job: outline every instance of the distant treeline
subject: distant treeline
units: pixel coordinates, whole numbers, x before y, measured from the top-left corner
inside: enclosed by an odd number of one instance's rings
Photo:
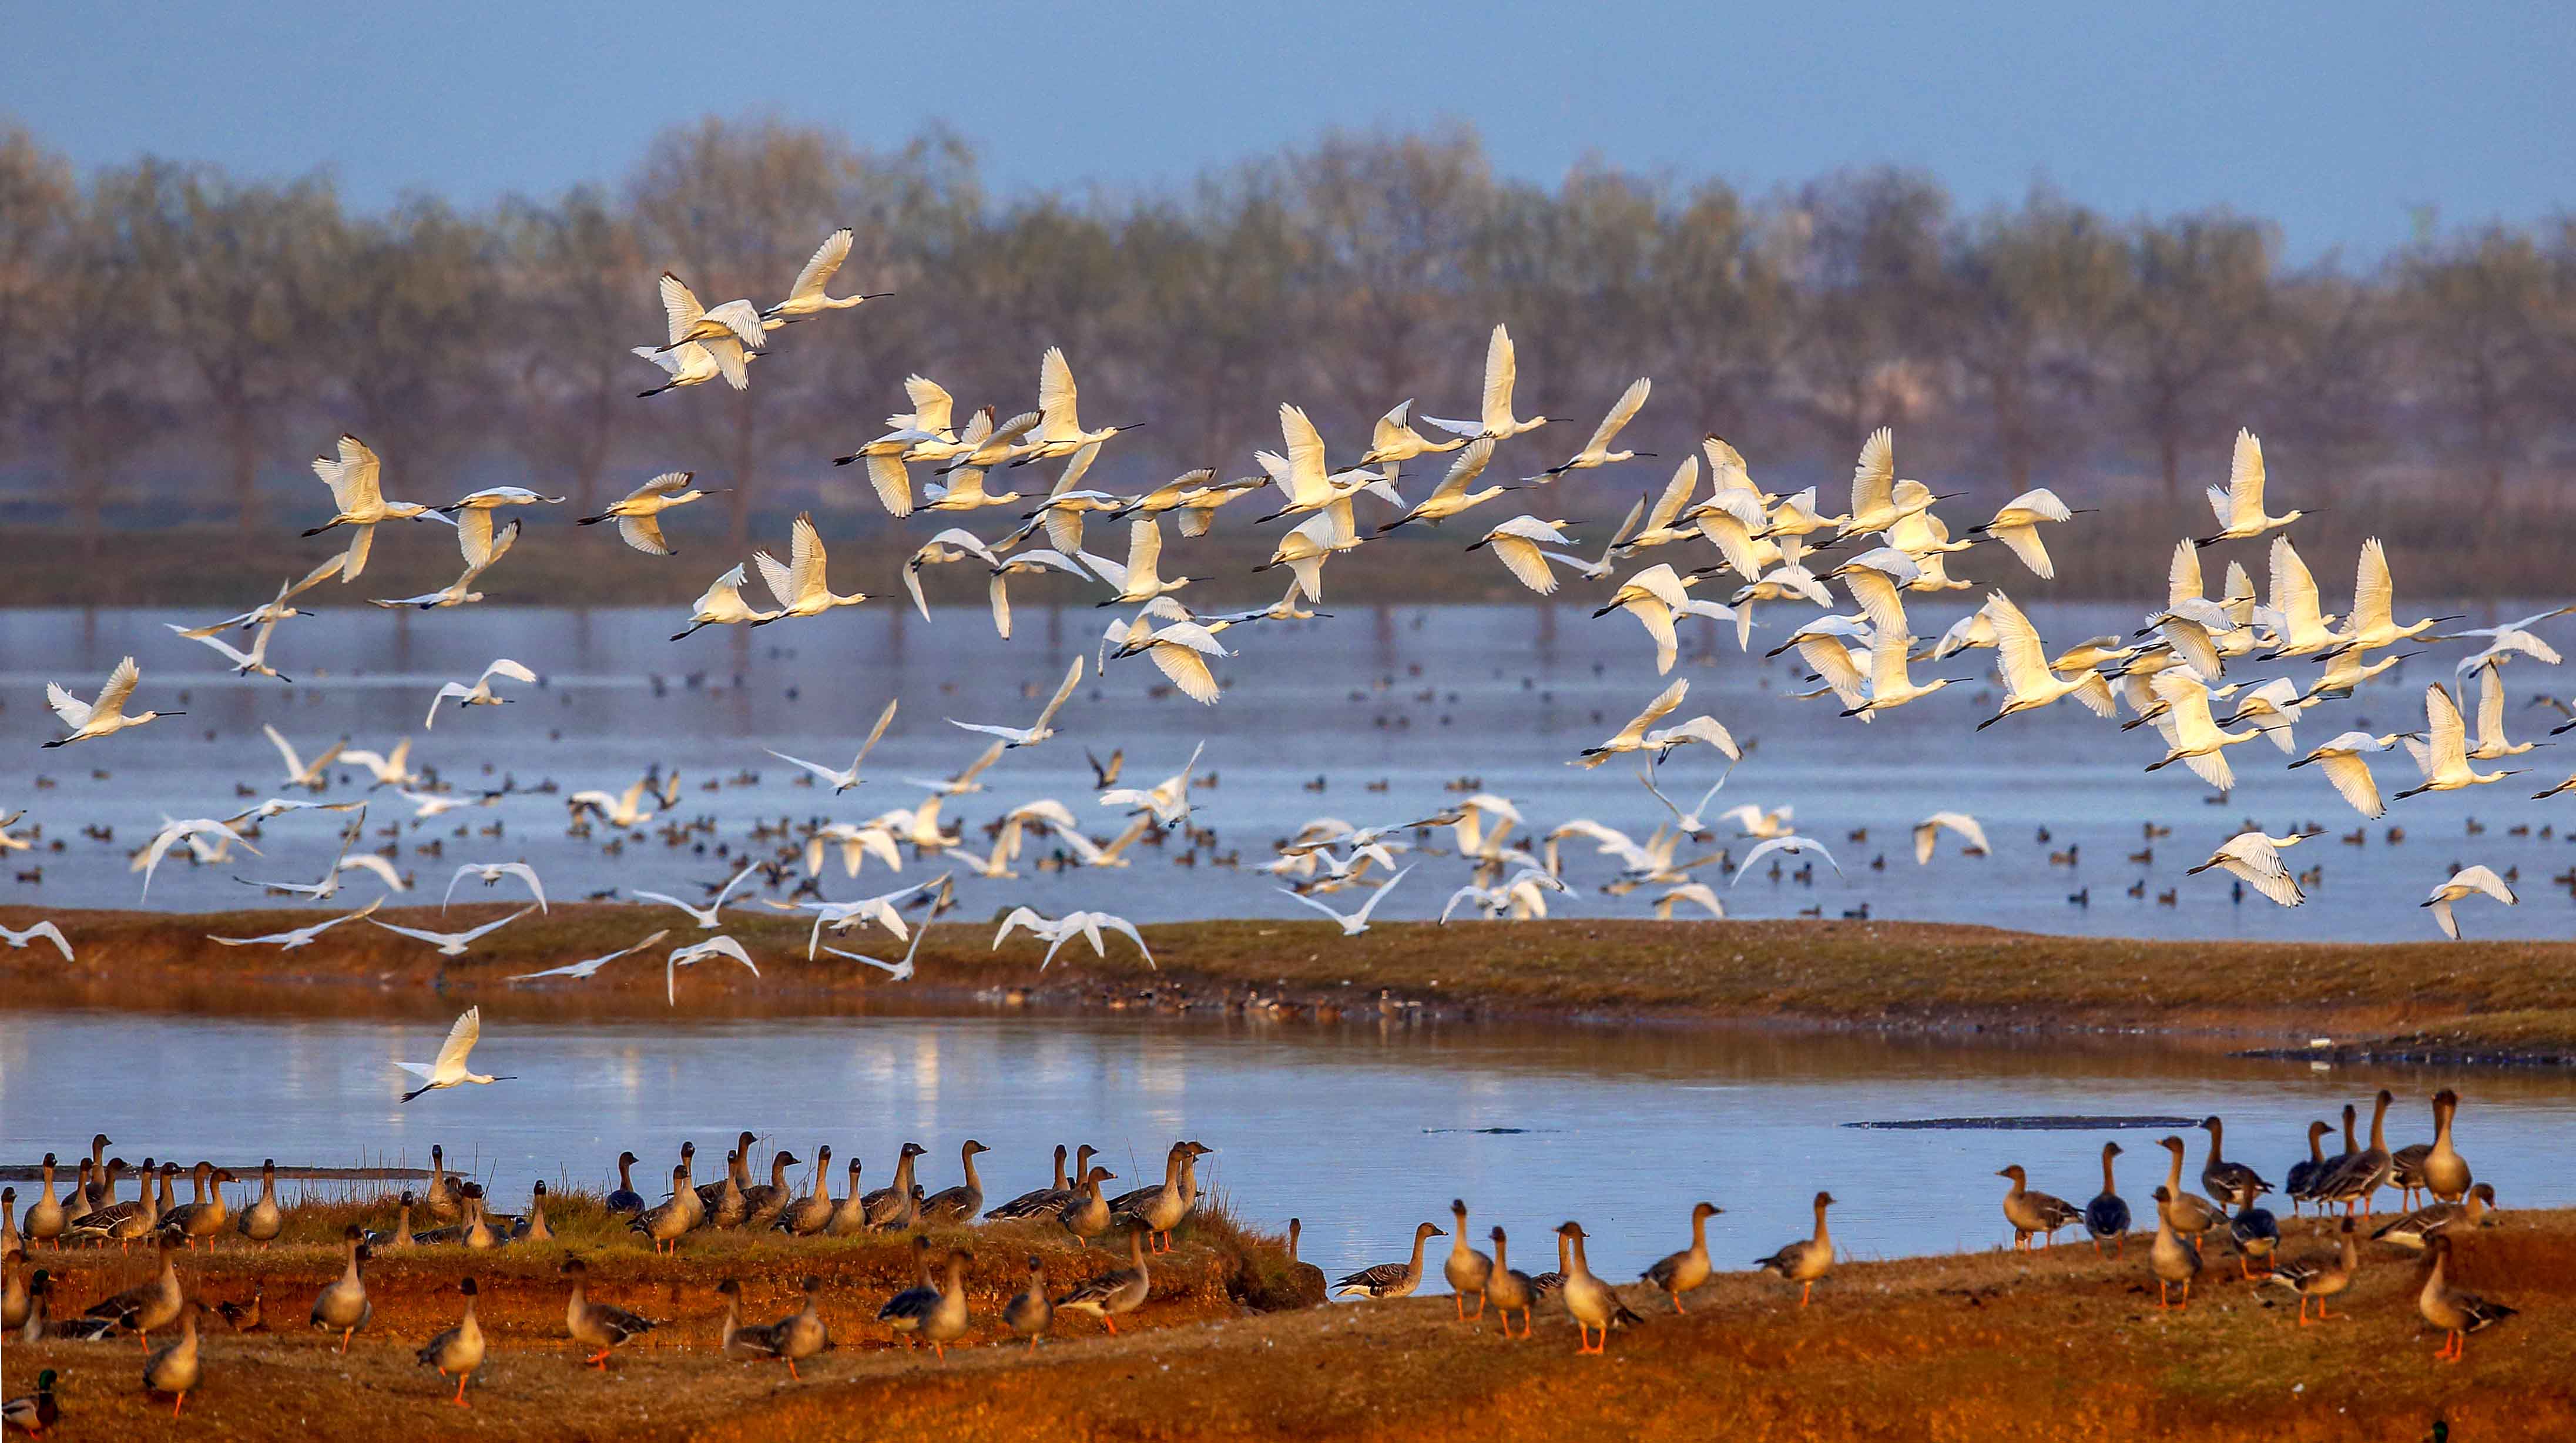
[[[1437,414],[1473,415],[1486,329],[1508,321],[1519,345],[1521,407],[1565,420],[1512,446],[1530,470],[1572,451],[1631,376],[1652,375],[1656,392],[1625,440],[1663,456],[1570,482],[1601,510],[1655,484],[1703,432],[1733,440],[1766,487],[1824,482],[1831,502],[1866,431],[1896,425],[1900,471],[1988,500],[2046,481],[2085,503],[2174,514],[2219,480],[2237,426],[2262,432],[2279,494],[2401,516],[2438,494],[2447,514],[2555,513],[2576,453],[2576,222],[2440,232],[2372,265],[2284,266],[2274,226],[2231,211],[2108,217],[2039,188],[2018,206],[1963,214],[1933,177],[1896,169],[1839,173],[1756,197],[1716,180],[1581,167],[1552,189],[1496,177],[1473,132],[1339,134],[1162,190],[992,196],[962,140],[934,129],[886,151],[780,121],[711,119],[662,132],[624,178],[470,211],[429,195],[353,214],[322,175],[278,184],[154,157],[82,177],[27,130],[0,127],[0,517],[78,538],[119,527],[225,524],[260,533],[321,517],[326,497],[303,463],[348,429],[382,452],[389,495],[431,501],[510,479],[591,501],[668,468],[731,487],[733,543],[804,505],[835,510],[837,535],[882,525],[861,475],[826,460],[876,434],[913,370],[1005,415],[1033,406],[1039,353],[1058,343],[1072,356],[1087,423],[1147,422],[1108,449],[1086,485],[1136,484],[1200,465],[1246,475],[1284,400],[1308,407],[1341,461],[1357,458],[1370,419],[1407,396]],[[662,337],[653,277],[674,269],[705,299],[777,300],[813,246],[841,224],[858,233],[838,286],[895,295],[779,333],[741,396],[716,385],[638,401],[659,375],[627,349]]]

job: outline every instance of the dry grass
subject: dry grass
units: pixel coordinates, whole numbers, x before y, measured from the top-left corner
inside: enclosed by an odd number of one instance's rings
[[[2411,1304],[2418,1271],[2402,1256],[2374,1249],[2334,1323],[2298,1328],[2288,1292],[2247,1283],[2214,1264],[2185,1312],[2158,1313],[2140,1247],[2115,1260],[2079,1246],[1842,1266],[1805,1311],[1776,1279],[1733,1272],[1693,1296],[1688,1315],[1630,1290],[1646,1325],[1615,1334],[1606,1358],[1574,1357],[1565,1317],[1546,1306],[1528,1343],[1455,1321],[1446,1297],[1255,1315],[1227,1300],[1230,1228],[1212,1223],[1156,1269],[1156,1296],[1119,1338],[1074,1318],[1036,1355],[1004,1342],[993,1314],[1016,1282],[1025,1233],[978,1232],[974,1344],[941,1363],[892,1349],[866,1320],[903,1278],[899,1240],[780,1244],[695,1239],[678,1261],[656,1262],[631,1245],[590,1253],[596,1294],[671,1322],[600,1374],[578,1368],[560,1336],[559,1250],[387,1257],[370,1274],[379,1313],[345,1359],[299,1326],[312,1290],[337,1268],[329,1248],[225,1249],[184,1263],[193,1287],[218,1298],[267,1283],[273,1335],[209,1339],[207,1383],[176,1426],[135,1388],[139,1351],[129,1343],[12,1348],[12,1368],[59,1367],[71,1436],[137,1439],[308,1435],[325,1417],[347,1436],[770,1439],[785,1437],[1397,1439],[1725,1438],[1731,1440],[2257,1438],[2417,1441],[2441,1417],[2459,1440],[2568,1437],[2576,1425],[2576,1213],[2515,1213],[2461,1247],[2462,1280],[2523,1310],[2446,1367]],[[740,1275],[754,1317],[784,1313],[804,1272],[821,1272],[841,1347],[791,1384],[775,1366],[730,1362],[714,1353],[715,1279]],[[453,1280],[474,1271],[495,1350],[460,1411],[409,1350],[453,1318]],[[1084,1274],[1079,1258],[1047,1254],[1059,1282]],[[112,1260],[81,1287],[100,1292],[125,1277]]]
[[[763,976],[698,969],[682,986],[680,1007],[700,1015],[935,1005],[1011,995],[1033,1003],[1170,1010],[1221,1007],[1254,990],[1309,1020],[1374,1014],[1379,987],[1444,1014],[1756,1019],[1895,1027],[2200,1031],[2301,1038],[2317,1033],[2404,1040],[2440,1050],[2554,1056],[2576,1051],[2576,944],[2560,942],[2248,943],[2054,937],[1967,926],[1835,921],[1384,924],[1347,941],[1320,924],[1245,921],[1172,924],[1143,929],[1163,967],[1150,972],[1124,948],[1040,972],[1041,946],[1019,938],[994,952],[983,924],[940,924],[921,947],[918,980],[895,985],[856,962],[805,959],[805,933],[794,919],[742,911],[726,924],[760,959]],[[0,953],[0,975],[28,1001],[211,1009],[432,1010],[505,996],[525,1015],[665,1014],[661,972],[647,961],[620,964],[587,983],[529,986],[506,978],[627,945],[664,918],[629,906],[563,905],[496,934],[472,957],[450,961],[391,933],[345,929],[298,953],[216,948],[205,934],[258,935],[306,913],[54,913],[82,943],[82,963],[68,969],[32,952]],[[0,906],[0,920],[22,925],[34,912]],[[384,913],[392,920],[433,918],[429,908]],[[491,911],[460,906],[450,921]]]

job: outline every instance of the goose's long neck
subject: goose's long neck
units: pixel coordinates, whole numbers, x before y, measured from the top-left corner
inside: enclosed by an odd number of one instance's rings
[[[2436,1133],[2434,1149],[2440,1151],[2452,1150],[2452,1133],[2456,1104],[2450,1104],[2437,1109],[2435,1120]]]
[[[2209,1162],[2214,1166],[2223,1161],[2223,1123],[2213,1120],[2208,1130],[2210,1135]]]
[[[632,1192],[631,1169],[632,1162],[622,1156],[619,1162],[620,1191]]]
[[[977,1193],[981,1193],[981,1184],[975,1161],[975,1154],[971,1151],[961,1151],[961,1161],[967,1187]]]
[[[1819,1204],[1815,1209],[1814,1242],[1820,1245],[1828,1244],[1830,1240],[1827,1219],[1827,1206]]]
[[[2375,1104],[2370,1137],[2372,1151],[2385,1151],[2384,1122],[2388,1107],[2388,1102],[2384,1096],[2379,1102]]]
[[[2183,1162],[2183,1151],[2179,1148],[2172,1148],[2170,1152],[2168,1177],[2166,1186],[2168,1193],[2177,1198],[2181,1195],[2181,1181]]]
[[[1691,1222],[1692,1252],[1697,1253],[1706,1252],[1706,1216],[1695,1211]]]
[[[1502,1236],[1497,1236],[1492,1239],[1494,1247],[1494,1266],[1497,1274],[1508,1270],[1507,1251],[1507,1239]]]
[[[2322,1138],[2325,1134],[2322,1130],[2311,1129],[2309,1136],[2309,1143],[2311,1151],[2311,1163],[2321,1166],[2325,1160],[2322,1150]]]
[[[2101,1160],[2103,1176],[2103,1193],[2108,1194],[2117,1193],[2114,1178],[2114,1155],[2106,1151]]]
[[[773,1156],[771,1187],[783,1195],[787,1186],[786,1175],[788,1153],[783,1151]]]
[[[56,1169],[54,1163],[48,1162],[42,1166],[42,1178],[40,1200],[41,1205],[48,1208],[56,1206]]]
[[[344,1286],[358,1286],[361,1282],[360,1266],[357,1245],[353,1243],[347,1248],[347,1256],[341,1281]]]

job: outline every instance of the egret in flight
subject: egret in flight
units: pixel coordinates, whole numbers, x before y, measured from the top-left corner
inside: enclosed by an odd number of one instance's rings
[[[531,684],[537,681],[536,674],[524,665],[508,658],[498,658],[488,665],[471,686],[453,681],[442,684],[424,721],[425,729],[433,728],[440,705],[450,697],[457,698],[459,706],[496,706],[510,703],[516,699],[497,696],[492,689],[493,678],[500,677]]]
[[[1055,736],[1054,718],[1077,687],[1083,674],[1085,659],[1077,653],[1059,687],[1030,727],[1016,728],[992,724],[972,724],[949,719],[951,724],[966,730],[1002,738],[1008,748],[1016,749],[1037,744]]]
[[[1354,912],[1345,914],[1314,898],[1287,888],[1275,889],[1332,919],[1340,928],[1344,936],[1357,937],[1369,929],[1371,914],[1387,895],[1413,868],[1408,867],[1396,872],[1375,890],[1365,903]]]
[[[522,918],[530,912],[540,910],[533,904],[499,919],[462,932],[444,933],[404,927],[369,918],[371,925],[434,945],[438,952],[449,957],[465,956],[471,944],[486,935]]]
[[[832,310],[854,308],[869,300],[883,298],[892,293],[858,293],[837,297],[827,295],[827,285],[849,257],[854,237],[853,229],[844,227],[831,234],[814,252],[796,278],[787,297],[759,314],[764,323],[792,324]]]
[[[534,980],[559,976],[576,979],[586,979],[594,975],[610,962],[657,945],[668,936],[667,931],[657,931],[636,943],[603,956],[533,973],[513,975],[509,980]]]
[[[60,952],[67,963],[75,960],[72,948],[57,925],[49,920],[42,920],[20,932],[0,925],[0,943],[14,949],[26,949],[36,940],[50,941]]]
[[[729,958],[744,966],[756,977],[760,975],[756,965],[740,943],[728,935],[721,935],[691,945],[674,949],[666,958],[666,1003],[676,1007],[676,970],[715,957]]]
[[[2260,440],[2248,429],[2240,429],[2235,441],[2228,486],[2208,488],[2209,503],[2222,529],[2213,535],[2193,539],[2196,546],[2204,548],[2227,539],[2248,539],[2291,524],[2307,513],[2296,508],[2278,517],[2265,514],[2265,470]]]
[[[723,494],[732,488],[699,489],[691,484],[693,473],[682,471],[658,475],[617,500],[599,515],[578,519],[576,525],[587,526],[610,520],[617,521],[620,534],[627,545],[644,554],[662,556],[673,555],[660,528],[660,514],[711,495]]]
[[[381,905],[383,898],[379,897],[363,908],[303,927],[253,938],[231,938],[209,935],[208,940],[227,946],[275,945],[286,951],[296,950],[312,943],[323,933],[342,923],[369,916]]]
[[[2420,906],[2431,910],[2436,921],[2446,937],[2457,941],[2460,936],[2451,905],[2471,895],[2483,894],[2508,906],[2516,905],[2518,899],[2501,878],[2487,866],[2480,864],[2461,869],[2448,880],[2436,888]]]
[[[867,736],[860,745],[852,763],[845,771],[836,771],[820,764],[796,758],[774,750],[763,748],[769,754],[794,765],[831,786],[834,796],[862,783],[858,772],[866,757],[886,731],[896,712],[899,699],[890,699]]]
[[[2301,906],[2305,901],[2304,892],[2279,855],[2280,849],[2303,840],[2305,833],[2276,838],[2250,830],[2228,839],[2207,860],[2187,870],[2186,875],[2196,875],[2217,867],[2249,884],[2259,893],[2283,907]]]
[[[448,906],[459,883],[469,875],[477,876],[488,889],[505,876],[515,877],[525,884],[534,897],[541,912],[549,911],[547,901],[537,872],[525,862],[491,863],[469,863],[457,866],[441,905],[442,912]]]
[[[1522,420],[1513,416],[1513,396],[1516,380],[1516,351],[1506,326],[1498,323],[1490,333],[1485,365],[1479,420],[1469,421],[1424,417],[1428,423],[1461,437],[1505,439],[1548,425],[1551,418],[1541,415]]]
[[[701,930],[715,930],[720,924],[720,913],[725,902],[735,888],[759,868],[756,861],[745,866],[724,884],[704,907],[695,906],[670,895],[650,891],[636,890],[630,894],[639,901],[658,902],[677,908],[691,917]]]
[[[1740,882],[1743,876],[1763,856],[1777,852],[1795,855],[1811,852],[1823,857],[1838,875],[1842,875],[1838,864],[1824,844],[1814,839],[1798,835],[1785,835],[1762,841],[1749,851],[1730,882],[1730,887]]]
[[[435,1061],[429,1065],[398,1061],[395,1065],[423,1080],[423,1085],[403,1094],[400,1101],[406,1103],[430,1091],[466,1084],[487,1085],[503,1080],[516,1080],[514,1076],[477,1074],[467,1070],[468,1057],[479,1040],[481,1024],[478,1005],[467,1009],[455,1022]]]

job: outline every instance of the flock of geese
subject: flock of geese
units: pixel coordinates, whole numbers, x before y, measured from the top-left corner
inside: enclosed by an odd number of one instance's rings
[[[633,1186],[634,1152],[621,1153],[604,1208],[659,1257],[703,1232],[777,1233],[794,1239],[911,1233],[914,1282],[882,1303],[873,1319],[908,1348],[927,1344],[939,1360],[977,1328],[969,1246],[935,1247],[931,1233],[1000,1224],[1059,1231],[1082,1246],[1123,1230],[1127,1259],[1060,1293],[1049,1287],[1043,1258],[1027,1256],[1024,1284],[998,1311],[999,1338],[1036,1348],[1064,1313],[1089,1314],[1111,1335],[1153,1295],[1152,1264],[1201,1208],[1196,1162],[1213,1149],[1187,1138],[1170,1145],[1162,1182],[1113,1195],[1093,1147],[1055,1147],[1051,1182],[988,1207],[974,1139],[959,1146],[959,1183],[933,1192],[916,1177],[921,1144],[904,1143],[886,1186],[863,1192],[855,1157],[843,1193],[833,1196],[830,1146],[817,1147],[803,1193],[788,1172],[809,1162],[779,1149],[755,1181],[753,1132],[739,1134],[716,1182],[695,1182],[693,1143],[681,1147],[664,1200],[651,1202]],[[2504,1323],[2516,1310],[2459,1286],[2449,1267],[2455,1236],[2498,1221],[2493,1187],[2477,1182],[2453,1138],[2460,1096],[2447,1088],[2432,1097],[2433,1139],[2392,1150],[2386,1136],[2393,1093],[2376,1094],[2366,1144],[2356,1135],[2357,1107],[2343,1108],[2343,1151],[2324,1153],[2332,1122],[2311,1124],[2307,1152],[2276,1185],[2248,1163],[2225,1156],[2223,1119],[2208,1116],[2199,1193],[2185,1188],[2186,1142],[2167,1136],[2165,1180],[2152,1191],[2156,1220],[2147,1259],[2161,1310],[2185,1310],[2212,1247],[2229,1247],[2244,1278],[2294,1293],[2301,1328],[2330,1320],[2363,1271],[2357,1226],[2368,1221],[2372,1242],[2426,1256],[2414,1298],[2421,1318],[2444,1334],[2436,1359],[2459,1361],[2468,1335]],[[148,1349],[142,1383],[178,1411],[205,1379],[200,1324],[247,1332],[266,1326],[264,1290],[211,1307],[188,1291],[177,1269],[178,1254],[230,1237],[267,1247],[287,1230],[273,1161],[264,1163],[256,1198],[236,1207],[223,1193],[234,1173],[200,1161],[190,1203],[171,1196],[180,1165],[145,1160],[139,1198],[117,1198],[127,1165],[96,1135],[67,1194],[58,1195],[56,1155],[45,1155],[40,1193],[20,1224],[14,1188],[0,1195],[7,1331],[21,1342],[105,1340],[132,1332]],[[1479,1324],[1490,1306],[1505,1337],[1530,1337],[1533,1309],[1551,1299],[1578,1328],[1578,1352],[1604,1353],[1611,1330],[1645,1321],[1613,1284],[1590,1271],[1580,1222],[1557,1227],[1557,1268],[1535,1275],[1512,1267],[1505,1229],[1489,1229],[1490,1254],[1471,1245],[1467,1202],[1452,1200],[1450,1229],[1421,1222],[1406,1258],[1360,1269],[1333,1281],[1297,1256],[1299,1222],[1289,1220],[1282,1285],[1263,1284],[1261,1307],[1318,1306],[1328,1297],[1403,1299],[1427,1281],[1429,1239],[1451,1238],[1441,1265],[1458,1321]],[[342,1269],[315,1292],[307,1320],[343,1353],[372,1320],[366,1265],[379,1254],[422,1248],[564,1247],[565,1335],[597,1369],[623,1345],[671,1323],[590,1297],[586,1262],[557,1239],[542,1181],[520,1216],[490,1212],[484,1186],[449,1172],[435,1147],[426,1185],[401,1194],[387,1226],[342,1232]],[[2102,1190],[2083,1206],[2031,1188],[2021,1165],[2005,1166],[2001,1209],[2017,1250],[2046,1248],[2058,1232],[2081,1226],[2097,1251],[2124,1252],[2133,1216],[2116,1183],[2117,1142],[2102,1147]],[[797,1365],[835,1347],[822,1278],[805,1276],[799,1310],[768,1324],[743,1321],[739,1281],[724,1279],[715,1343],[728,1356]],[[53,1271],[29,1268],[29,1248],[154,1247],[154,1277],[75,1310],[56,1302]],[[1688,1214],[1689,1244],[1646,1267],[1632,1296],[1664,1295],[1674,1312],[1717,1275],[1707,1224],[1724,1209],[1701,1201]],[[417,1360],[455,1383],[456,1404],[488,1352],[471,1275],[460,1281],[461,1317],[417,1349]],[[1835,1197],[1816,1193],[1813,1232],[1752,1263],[1798,1288],[1802,1309],[1838,1261],[1827,1218]],[[2333,1223],[2331,1249],[2295,1255],[2267,1194]],[[50,1371],[36,1395],[8,1402],[13,1426],[52,1408]],[[2380,1223],[2374,1202],[2394,1187],[2407,1211]]]

